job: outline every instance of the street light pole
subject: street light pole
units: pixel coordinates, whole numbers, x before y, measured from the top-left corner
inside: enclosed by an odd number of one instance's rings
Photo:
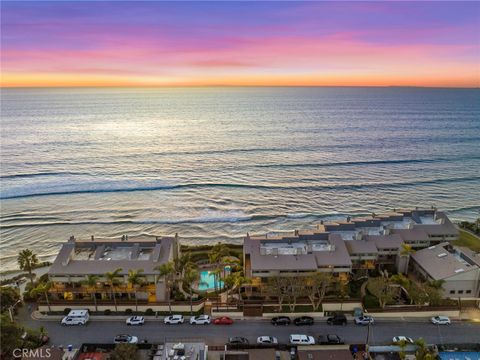
[[[8,308],[9,312],[9,314],[11,322],[14,322],[13,313],[13,311],[15,307],[18,303],[22,301],[21,299],[18,300],[12,305]]]

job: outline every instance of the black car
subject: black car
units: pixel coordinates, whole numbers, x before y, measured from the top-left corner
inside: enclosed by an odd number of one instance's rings
[[[294,320],[294,324],[298,326],[307,325],[312,325],[314,324],[314,320],[312,317],[306,316],[301,316],[303,317],[295,318]]]
[[[291,322],[290,318],[286,316],[278,316],[280,317],[276,317],[272,318],[271,323],[276,326],[279,325],[289,325]]]
[[[335,314],[334,316],[327,319],[327,324],[332,325],[341,325],[345,326],[347,324],[347,320],[344,314]]]
[[[343,340],[337,335],[335,334],[330,334],[326,335],[320,335],[318,338],[318,344],[344,344]]]
[[[247,339],[244,337],[230,337],[228,341],[228,345],[248,345],[249,343],[248,339]]]

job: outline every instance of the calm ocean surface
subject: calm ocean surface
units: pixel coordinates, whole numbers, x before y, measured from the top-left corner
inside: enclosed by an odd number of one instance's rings
[[[397,207],[434,206],[447,210],[453,219],[474,219],[480,212],[480,90],[460,89],[368,88],[177,88],[167,89],[2,89],[1,140],[1,231],[0,250],[3,269],[13,268],[18,250],[28,246],[43,255],[42,259],[51,258],[70,235],[87,238],[91,235],[113,237],[142,234],[165,235],[177,232],[187,243],[212,243],[220,240],[239,241],[247,233],[275,232],[311,227],[322,219],[337,218],[346,214],[362,214],[387,210]]]

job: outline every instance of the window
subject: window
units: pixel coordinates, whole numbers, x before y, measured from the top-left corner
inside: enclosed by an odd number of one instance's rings
[[[450,290],[450,294],[455,294],[455,290]]]
[[[462,290],[458,290],[458,294],[463,294],[464,291]]]
[[[471,294],[471,290],[466,290],[466,294]]]

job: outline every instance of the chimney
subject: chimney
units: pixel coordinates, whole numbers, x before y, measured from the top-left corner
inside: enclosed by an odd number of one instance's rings
[[[299,234],[299,232],[300,231],[296,230],[295,229],[294,234],[297,238]]]
[[[125,235],[122,235],[121,241],[123,241],[121,242],[125,241]]]
[[[75,238],[73,235],[71,237],[70,235],[69,242],[75,242]]]
[[[94,239],[94,235],[91,235],[91,240],[93,243]]]
[[[350,222],[351,221],[351,217],[349,216],[347,216],[347,222]]]

